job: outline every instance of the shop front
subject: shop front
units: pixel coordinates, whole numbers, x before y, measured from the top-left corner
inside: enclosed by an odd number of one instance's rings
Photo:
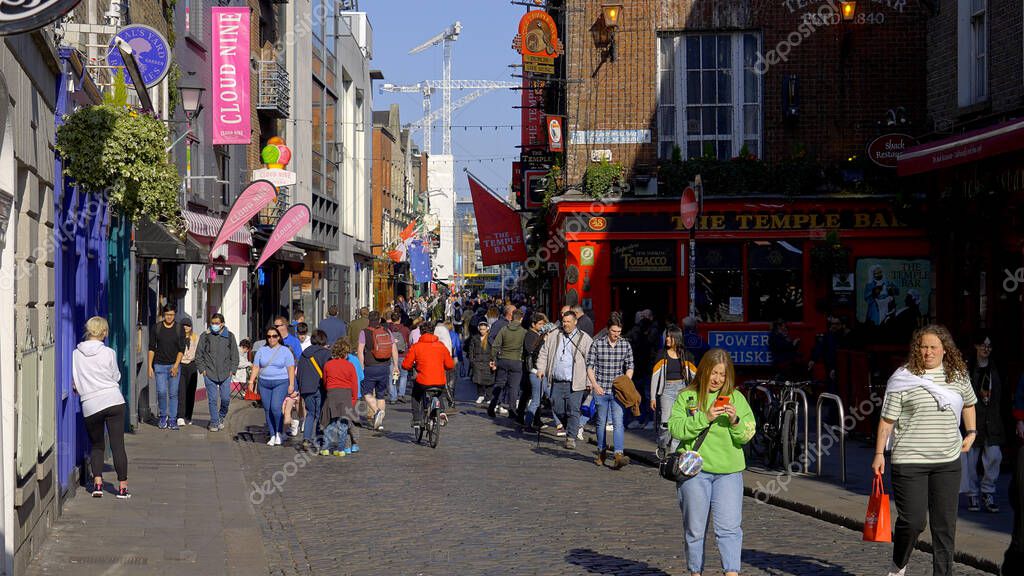
[[[937,251],[944,256],[937,264],[942,277],[947,278],[947,286],[936,300],[939,317],[948,324],[969,357],[973,354],[972,339],[983,331],[989,334],[993,343],[993,357],[1005,376],[1004,381],[1016,382],[1024,370],[1024,235],[1021,231],[1024,226],[1024,121],[1014,120],[912,148],[899,157],[899,171],[907,184],[928,191],[934,214],[927,223]],[[1009,399],[1012,386],[1005,388]]]
[[[709,346],[726,348],[746,375],[767,375],[773,362],[767,339],[774,321],[785,320],[805,360],[809,358],[817,336],[826,332],[828,317],[842,318],[868,349],[891,349],[903,355],[911,330],[932,316],[935,304],[936,275],[931,263],[933,254],[925,230],[908,226],[894,211],[889,200],[876,197],[808,198],[796,200],[770,197],[707,199],[696,225],[695,270],[690,270],[689,234],[682,224],[677,200],[624,200],[606,203],[557,201],[552,228],[559,271],[553,305],[580,304],[601,328],[612,311],[622,312],[627,331],[640,311],[650,310],[658,324],[677,323],[690,314],[690,275],[694,275],[694,307],[700,334]]]
[[[188,267],[189,293],[190,297],[186,303],[186,311],[192,318],[196,331],[204,330],[211,316],[216,312],[224,315],[226,324],[235,334],[239,340],[248,337],[248,270],[253,239],[247,227],[241,227],[203,263],[194,263]],[[184,214],[191,238],[203,247],[207,255],[223,224],[223,219],[186,210]]]

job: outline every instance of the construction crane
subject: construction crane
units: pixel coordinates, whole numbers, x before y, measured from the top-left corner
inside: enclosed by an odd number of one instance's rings
[[[441,88],[442,94],[442,144],[443,154],[451,154],[451,91],[452,69],[452,45],[459,37],[462,27],[461,22],[457,21],[446,29],[425,42],[409,51],[410,55],[416,54],[439,44],[443,45],[443,71]],[[424,144],[425,150],[429,151],[429,140],[425,140]]]
[[[431,151],[432,125],[438,116],[442,116],[442,129],[444,137],[443,154],[451,154],[451,113],[487,92],[498,89],[520,87],[517,83],[502,81],[476,80],[449,80],[447,84],[451,90],[480,90],[484,91],[475,97],[458,105],[451,104],[449,96],[446,106],[442,107],[440,114],[436,114],[431,111],[431,99],[434,92],[438,89],[442,89],[446,81],[427,80],[409,85],[399,85],[388,83],[380,86],[380,92],[407,93],[420,93],[423,97],[423,118],[432,120],[421,125],[423,132],[423,151],[429,154]]]

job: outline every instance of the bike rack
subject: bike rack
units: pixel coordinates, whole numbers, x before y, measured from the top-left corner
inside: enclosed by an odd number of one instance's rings
[[[821,457],[822,447],[822,406],[826,400],[830,400],[834,402],[838,409],[839,418],[840,440],[841,482],[846,485],[846,463],[845,444],[846,430],[844,425],[845,417],[842,399],[838,395],[830,393],[823,393],[819,395],[816,408],[817,424],[816,460],[817,464],[817,475],[821,477],[822,471],[822,461]]]
[[[795,388],[791,391],[800,397],[803,410],[803,417],[804,447],[803,470],[803,474],[809,474],[809,407],[808,398],[805,392],[799,388]]]

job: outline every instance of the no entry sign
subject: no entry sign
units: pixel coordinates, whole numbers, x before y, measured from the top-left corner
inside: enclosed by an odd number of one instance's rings
[[[683,227],[688,230],[692,229],[696,222],[698,211],[698,204],[695,191],[690,185],[684,191],[681,197],[680,204],[680,210]]]

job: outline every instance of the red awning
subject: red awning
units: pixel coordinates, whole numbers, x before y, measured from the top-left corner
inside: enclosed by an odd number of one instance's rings
[[[977,161],[986,158],[1024,148],[1024,119],[1017,119],[930,143],[909,148],[900,155],[898,161],[898,176],[907,176]]]

